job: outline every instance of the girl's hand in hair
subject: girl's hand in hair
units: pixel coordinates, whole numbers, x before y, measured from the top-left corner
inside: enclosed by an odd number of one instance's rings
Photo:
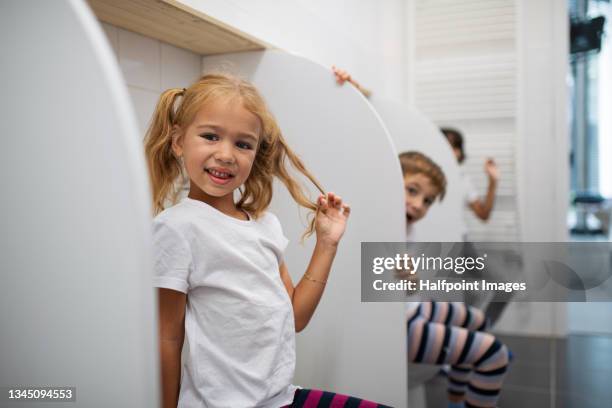
[[[326,195],[320,195],[318,201],[318,210],[316,214],[315,225],[315,229],[318,243],[333,246],[337,246],[346,228],[346,225],[351,211],[349,206],[343,203],[341,198],[330,192]]]
[[[499,172],[498,168],[496,164],[492,158],[490,158],[486,160],[485,165],[485,171],[487,174],[490,180],[495,181],[499,180]]]

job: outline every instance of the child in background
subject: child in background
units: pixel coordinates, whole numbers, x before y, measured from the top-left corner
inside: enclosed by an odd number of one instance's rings
[[[416,152],[404,152],[399,155],[400,163],[404,180],[405,194],[405,203],[406,219],[408,231],[408,237],[410,237],[410,231],[413,224],[423,218],[438,197],[441,201],[444,197],[446,189],[446,179],[444,174],[438,165],[422,153]]]
[[[258,91],[249,83],[227,75],[206,75],[186,89],[169,89],[161,95],[145,140],[156,216],[153,223],[155,284],[159,289],[159,327],[163,407],[263,407],[344,406],[379,407],[374,403],[326,392],[301,389],[292,384],[295,365],[295,332],[303,330],[312,316],[323,293],[338,246],[350,214],[350,207],[333,193],[321,194],[316,203],[311,203],[286,167],[288,162],[322,191],[318,183],[287,144]],[[288,243],[277,217],[266,211],[272,199],[272,185],[274,176],[282,181],[298,204],[312,211],[314,216],[305,235],[316,234],[316,243],[309,266],[298,284],[294,286],[283,258],[283,252]],[[164,202],[176,200],[180,176],[186,174],[190,183],[188,196],[174,206],[164,209]]]
[[[508,363],[508,349],[491,334],[482,332],[487,328],[487,320],[481,311],[461,303],[435,302],[407,302],[408,356],[410,362],[443,365],[450,364],[448,396],[450,408],[467,407],[495,407]],[[447,186],[445,176],[439,166],[426,156],[418,152],[406,152],[399,155],[404,181],[405,190],[406,216],[408,227],[424,217],[438,196],[442,201]]]
[[[458,130],[451,128],[441,128],[441,131],[444,135],[452,148],[457,161],[460,165],[464,192],[464,198],[466,206],[482,221],[488,221],[493,210],[495,199],[495,193],[499,177],[499,171],[496,164],[492,158],[488,158],[485,162],[485,171],[488,177],[488,184],[487,193],[483,200],[481,199],[472,182],[471,179],[465,171],[462,165],[466,158],[463,135]]]
[[[470,177],[466,172],[463,165],[466,158],[463,135],[459,130],[451,128],[440,128],[441,131],[447,139],[460,166],[462,186],[464,194],[464,200],[465,206],[471,210],[476,217],[485,222],[489,220],[494,207],[496,190],[499,178],[499,171],[497,166],[492,158],[486,159],[484,168],[488,179],[487,193],[484,198],[480,197]],[[498,294],[488,294],[489,299],[485,298],[480,294],[474,294],[468,293],[466,299],[470,304],[479,306],[485,308],[485,312],[493,324],[499,319],[507,307],[509,298],[505,293],[502,297],[503,301],[495,301],[500,299]],[[473,244],[467,239],[468,231],[467,224],[464,219],[463,226],[463,236],[465,256],[472,256],[477,252]],[[497,271],[488,267],[482,277],[487,276],[502,280],[503,276],[502,271]]]

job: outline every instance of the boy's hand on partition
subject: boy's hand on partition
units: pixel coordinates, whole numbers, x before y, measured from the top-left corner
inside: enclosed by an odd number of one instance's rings
[[[332,65],[332,70],[336,78],[336,82],[340,85],[345,84],[343,83],[347,81],[351,83],[352,83],[352,79],[350,75],[347,71],[338,68],[334,65],[333,67]]]
[[[342,85],[346,82],[350,83],[360,92],[368,99],[371,95],[373,93],[369,90],[363,87],[354,79],[352,77],[347,71],[337,68],[336,66],[332,66],[332,70],[336,78],[336,82],[340,85]]]

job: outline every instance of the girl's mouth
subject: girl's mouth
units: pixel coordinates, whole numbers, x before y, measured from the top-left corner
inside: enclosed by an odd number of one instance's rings
[[[408,213],[406,213],[406,219],[408,223],[412,223],[414,220],[414,216],[413,216]]]
[[[204,170],[206,171],[213,182],[217,184],[222,185],[229,183],[230,181],[234,176],[233,174],[225,172],[218,171],[214,169],[208,169]]]

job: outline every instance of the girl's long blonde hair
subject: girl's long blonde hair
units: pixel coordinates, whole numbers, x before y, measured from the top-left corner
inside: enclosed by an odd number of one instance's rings
[[[262,133],[259,139],[256,155],[250,174],[241,190],[241,196],[236,206],[257,218],[265,211],[271,202],[273,180],[275,176],[281,180],[297,204],[312,211],[313,215],[317,210],[317,205],[309,199],[298,182],[287,170],[287,159],[294,168],[311,181],[322,194],[324,189],[306,168],[301,160],[288,146],[276,121],[267,107],[263,98],[252,84],[239,78],[225,74],[209,74],[202,77],[188,88],[173,88],[162,93],[158,102],[149,128],[145,138],[145,150],[152,188],[154,214],[161,212],[167,199],[176,204],[180,190],[177,186],[178,177],[183,175],[183,166],[172,150],[172,139],[176,132],[184,132],[193,121],[198,111],[208,103],[229,98],[239,98],[244,108],[258,117],[262,125]],[[314,217],[312,217],[304,236],[310,236],[314,230]]]

